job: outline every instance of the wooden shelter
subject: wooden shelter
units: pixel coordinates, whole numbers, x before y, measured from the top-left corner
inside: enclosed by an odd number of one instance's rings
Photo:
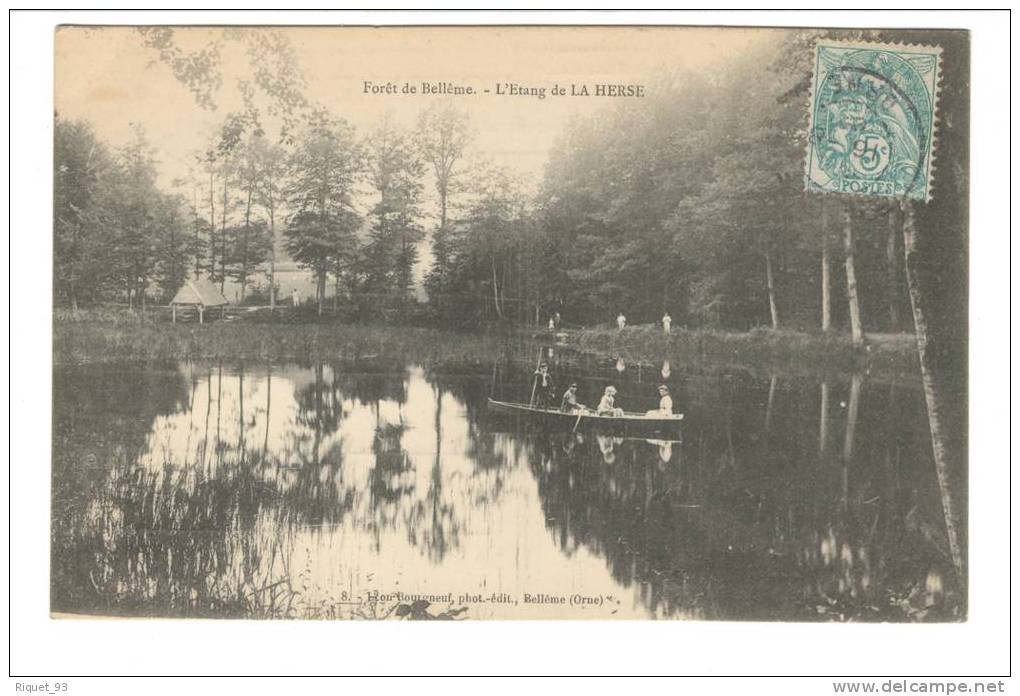
[[[197,307],[199,323],[203,323],[205,309],[212,307],[221,307],[221,314],[228,303],[226,299],[214,283],[206,279],[192,279],[186,281],[176,294],[171,302],[173,322],[176,323],[177,306],[192,306]]]

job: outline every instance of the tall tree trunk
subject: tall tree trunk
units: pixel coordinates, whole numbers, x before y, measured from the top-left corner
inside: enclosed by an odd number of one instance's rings
[[[317,265],[317,281],[316,285],[317,315],[321,316],[323,312],[327,267],[327,259],[321,256]],[[327,194],[320,192],[319,201],[319,218],[324,233],[328,226],[327,207]]]
[[[946,441],[942,424],[939,390],[932,362],[929,331],[918,274],[916,253],[917,235],[915,224],[913,204],[905,200],[902,204],[903,222],[903,238],[906,278],[915,327],[915,333],[929,423],[936,474],[941,497],[948,542],[953,562],[959,576],[963,577],[963,557],[956,524],[956,508],[952,490]]]
[[[195,261],[194,270],[194,277],[196,281],[199,278],[200,270],[200,220],[198,212],[198,198],[197,183],[193,185],[194,237],[194,257]]]
[[[69,297],[73,311],[77,312],[78,308],[78,304],[75,280],[80,231],[80,219],[74,223],[74,230],[72,238],[72,248],[71,261],[69,269]]]
[[[171,264],[170,273],[171,286],[172,286],[171,292],[175,291],[178,281],[177,277],[176,238],[175,224],[172,217],[171,219],[170,238],[170,260]],[[186,270],[184,275],[186,278]],[[172,299],[172,295],[171,297],[167,299]]]
[[[507,312],[505,304],[506,300],[506,290],[507,286],[506,269],[505,261],[501,268],[500,277],[499,295],[501,312],[506,319],[507,315]]]
[[[862,386],[862,379],[860,375],[856,373],[852,375],[850,391],[847,408],[847,418],[844,443],[843,456],[844,462],[849,462],[853,457],[855,442],[855,436],[859,410],[860,398]]]
[[[400,293],[401,297],[400,301],[402,305],[408,304],[410,289],[410,270],[408,246],[406,231],[402,229],[401,234],[401,255],[399,273]]]
[[[766,250],[765,254],[767,287],[772,329],[779,329],[779,316],[776,302],[772,261],[771,250]]]
[[[887,235],[886,252],[887,278],[887,297],[889,313],[890,331],[897,332],[901,330],[902,324],[900,313],[900,303],[899,299],[900,279],[899,267],[900,267],[897,241],[900,237],[898,230],[900,219],[898,207],[893,207],[889,213],[889,222]]]
[[[767,401],[764,427],[766,440],[767,440],[771,430],[773,415],[773,411],[777,381],[777,376],[772,373],[770,380]]]
[[[850,207],[846,206],[844,210],[844,233],[846,258],[845,262],[852,342],[856,346],[863,344],[863,333],[859,300],[857,289],[854,252],[855,246],[853,231],[853,222]]]
[[[499,303],[499,288],[496,267],[495,256],[492,256],[491,261],[493,285],[493,293],[494,305],[498,316],[501,320],[503,317],[503,313]]]
[[[240,279],[240,302],[242,305],[245,299],[248,271],[248,247],[250,228],[250,217],[254,185],[249,182],[245,212],[244,231],[244,235],[242,241]]]
[[[269,298],[271,315],[275,310],[276,299],[275,290],[275,270],[276,248],[274,204],[270,201],[269,210],[270,234],[271,246],[269,264]]]
[[[828,235],[828,206],[822,205],[822,221],[821,262],[822,324],[822,331],[831,331],[831,288],[830,265]]]
[[[440,200],[440,228],[445,230],[447,222],[447,208],[448,186],[444,183],[442,183],[439,188]]]
[[[215,273],[216,259],[216,246],[214,238],[215,230],[215,207],[214,184],[214,174],[210,170],[209,181],[209,204],[210,208],[209,233],[209,252],[210,256],[209,271],[210,277]]]
[[[333,308],[334,314],[338,311],[340,290],[341,286],[341,262],[339,258],[336,260],[335,277],[334,294],[333,301]]]
[[[445,282],[447,259],[446,238],[447,214],[448,186],[445,181],[439,183],[440,210],[440,222],[438,230],[442,244],[434,245],[433,249],[436,255],[436,264],[438,272],[439,287],[442,288]]]
[[[319,264],[318,270],[316,291],[317,299],[317,313],[320,317],[323,312],[324,297],[326,281],[326,265],[324,261]]]
[[[227,177],[224,173],[223,182],[223,194],[221,210],[221,224],[220,247],[220,290],[221,294],[225,292],[225,262],[226,240],[226,211],[228,199]]]
[[[820,403],[819,440],[819,452],[824,453],[827,448],[828,436],[828,422],[829,400],[829,386],[827,382],[822,382],[821,386]]]
[[[176,218],[177,214],[177,210],[172,210],[169,217],[170,233],[170,284],[169,293],[175,293],[182,279],[186,279],[187,275],[187,266],[186,261],[183,265],[181,271],[178,271],[178,259]],[[166,298],[167,303],[173,298],[173,294]],[[163,292],[167,292],[166,288]]]

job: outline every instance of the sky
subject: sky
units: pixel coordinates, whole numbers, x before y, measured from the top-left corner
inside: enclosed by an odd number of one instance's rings
[[[474,130],[474,154],[512,168],[532,182],[540,179],[548,151],[569,120],[633,99],[549,96],[551,85],[614,83],[642,86],[653,97],[656,76],[668,71],[710,71],[724,69],[728,60],[759,48],[774,31],[737,29],[651,28],[474,27],[358,28],[307,27],[278,29],[290,40],[307,83],[305,96],[354,124],[364,135],[386,115],[400,125],[412,127],[419,111],[438,100],[449,100],[468,113]],[[63,27],[57,31],[55,108],[64,117],[89,119],[102,139],[117,147],[129,140],[131,123],[141,124],[158,149],[162,175],[167,179],[184,174],[194,152],[208,140],[226,113],[241,106],[236,80],[247,76],[248,66],[243,42],[224,40],[222,82],[215,111],[202,109],[132,27]],[[365,93],[364,81],[380,85],[449,82],[479,90],[475,96],[435,96]],[[222,28],[177,28],[174,38],[184,50],[196,50],[225,35]],[[495,94],[511,85],[547,88],[546,98]]]
[[[348,27],[276,27],[292,47],[305,81],[303,92],[307,100],[350,122],[365,137],[386,117],[400,127],[413,128],[419,113],[436,101],[449,101],[468,115],[472,134],[468,162],[489,162],[512,169],[525,192],[537,190],[550,149],[570,121],[625,103],[639,109],[643,99],[652,99],[663,74],[702,73],[724,80],[728,64],[768,50],[785,30],[660,27]],[[140,124],[156,150],[161,185],[167,189],[188,178],[197,154],[213,139],[226,115],[242,107],[238,81],[252,77],[245,42],[223,27],[174,28],[174,43],[188,54],[221,42],[221,85],[214,95],[215,109],[203,108],[135,28],[64,26],[56,31],[54,107],[61,118],[89,120],[99,138],[116,149],[131,140],[133,124]],[[596,84],[639,85],[645,97],[594,97]],[[432,96],[420,94],[422,82],[470,86],[477,94]],[[431,229],[437,219],[435,195],[430,180],[426,185],[424,228]],[[420,282],[432,259],[427,239],[422,242],[415,274]],[[554,84],[569,92],[572,85],[585,85],[590,96],[552,96]],[[395,93],[366,93],[365,81],[381,86],[393,84]],[[545,97],[508,93],[515,89],[545,89]],[[177,191],[192,201],[195,186],[178,184]],[[420,93],[403,94],[404,84],[414,85]],[[373,203],[370,190],[361,206],[366,211]],[[279,129],[271,120],[265,123],[270,136]],[[264,113],[269,102],[264,98],[256,103]],[[268,31],[247,27],[242,32]]]

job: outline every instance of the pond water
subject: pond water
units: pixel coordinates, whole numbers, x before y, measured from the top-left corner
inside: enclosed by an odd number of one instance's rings
[[[665,363],[633,365],[560,351],[550,357],[557,385],[578,381],[580,401],[591,404],[610,381],[619,388],[617,403],[631,411],[654,408],[658,383],[667,382],[685,418],[682,431],[671,439],[610,437],[587,432],[548,432],[486,413],[488,396],[527,401],[534,360],[501,358],[496,365],[424,365],[369,358],[350,363],[288,364],[187,363],[163,365],[106,364],[55,368],[51,601],[52,611],[112,615],[278,618],[673,618],[739,620],[961,620],[966,615],[965,585],[950,553],[941,490],[931,460],[923,397],[918,385],[873,382],[866,378],[816,379],[753,374],[742,370],[695,371]]]

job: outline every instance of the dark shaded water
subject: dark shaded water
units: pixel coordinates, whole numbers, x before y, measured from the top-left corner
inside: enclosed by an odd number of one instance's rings
[[[545,433],[486,415],[488,395],[526,400],[532,364],[503,359],[494,374],[490,366],[423,366],[364,361],[355,364],[295,365],[186,364],[162,366],[101,365],[55,368],[51,602],[53,611],[127,615],[348,618],[408,615],[472,618],[689,618],[743,620],[961,620],[965,615],[965,588],[950,557],[920,389],[850,378],[828,382],[737,373],[703,374],[664,365],[626,365],[568,353],[552,358],[558,385],[577,379],[582,402],[591,403],[610,379],[620,388],[618,404],[637,411],[656,405],[655,385],[666,380],[686,417],[680,441],[612,438],[585,433]]]

